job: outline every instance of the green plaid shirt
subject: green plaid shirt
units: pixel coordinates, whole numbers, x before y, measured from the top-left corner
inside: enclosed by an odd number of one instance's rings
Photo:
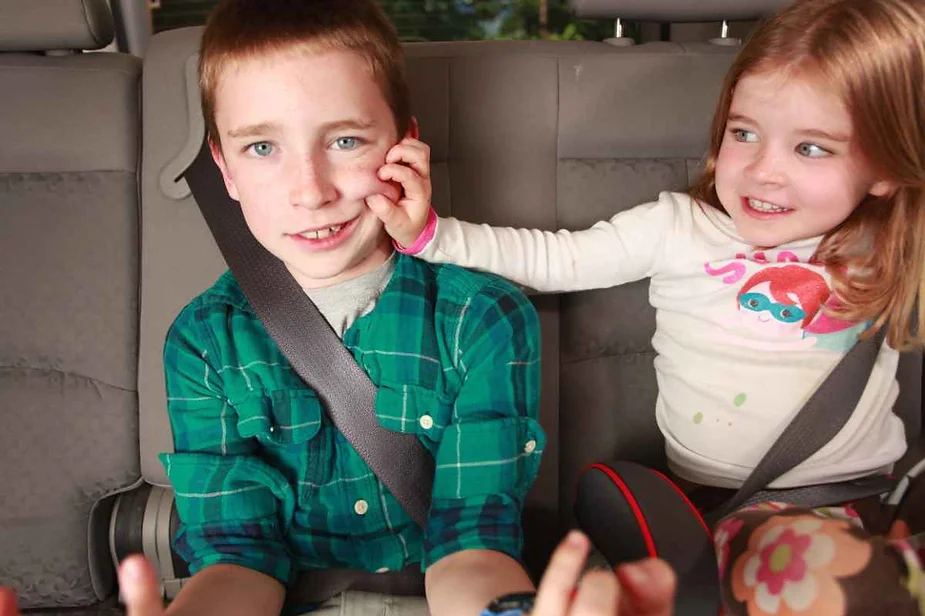
[[[495,277],[397,255],[396,268],[374,309],[347,329],[342,340],[379,389],[374,412],[387,429],[415,434],[436,459],[432,506],[426,528],[419,529],[326,415],[314,392],[299,378],[252,311],[236,280],[228,272],[180,313],[167,336],[164,354],[170,418],[176,453],[161,456],[175,493],[181,525],[174,544],[193,572],[216,563],[235,563],[267,574],[286,584],[305,569],[343,567],[371,571],[398,570],[417,562],[424,569],[443,556],[465,549],[492,549],[520,558],[522,543],[521,519],[523,500],[537,472],[546,437],[538,423],[540,353],[538,320],[532,304],[513,286]]]

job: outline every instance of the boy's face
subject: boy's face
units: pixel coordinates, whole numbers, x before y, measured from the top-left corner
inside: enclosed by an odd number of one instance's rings
[[[213,143],[212,154],[221,169],[229,195],[240,203],[247,224],[259,243],[281,260],[303,288],[323,287],[352,279],[381,265],[391,253],[391,244],[378,218],[366,207],[365,198],[379,192],[394,200],[400,195],[396,187],[378,180],[377,172],[390,148],[398,141],[393,115],[366,63],[357,53],[337,50],[308,55],[294,52],[241,61],[224,70],[215,93],[216,123],[221,142],[220,149]]]

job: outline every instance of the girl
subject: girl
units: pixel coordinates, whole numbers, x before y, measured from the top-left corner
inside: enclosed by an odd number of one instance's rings
[[[925,303],[915,304],[925,286],[925,6],[921,0],[798,0],[763,25],[740,52],[726,79],[714,118],[705,172],[686,194],[668,193],[579,232],[495,228],[435,217],[430,208],[429,165],[427,146],[408,140],[392,149],[379,176],[403,183],[406,197],[395,204],[379,196],[367,200],[401,249],[421,257],[490,271],[540,291],[574,291],[612,286],[651,277],[650,300],[658,315],[654,338],[659,394],[655,408],[672,473],[699,492],[740,486],[783,427],[858,338],[885,327],[888,336],[851,420],[828,445],[770,485],[779,488],[837,482],[888,471],[907,449],[902,421],[891,412],[897,396],[897,351],[922,346],[925,335],[912,324],[925,318]],[[925,503],[925,486],[914,486],[899,509],[886,515],[877,501],[819,511],[769,504],[728,516],[715,530],[725,601],[730,614],[865,614],[875,609],[892,614],[917,614],[925,608],[921,560],[904,538],[925,528],[912,514],[911,497]],[[711,426],[733,426],[721,437]]]

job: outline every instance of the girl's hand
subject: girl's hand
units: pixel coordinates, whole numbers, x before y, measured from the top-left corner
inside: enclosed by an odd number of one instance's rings
[[[400,245],[406,247],[413,245],[426,226],[431,205],[432,187],[430,176],[430,147],[415,138],[407,137],[391,149],[386,156],[386,163],[378,170],[378,177],[384,181],[398,182],[403,188],[402,195],[396,203],[381,194],[372,195],[366,199],[366,204],[382,221],[388,234]]]
[[[581,576],[590,546],[588,538],[574,530],[559,546],[553,554],[548,567],[540,583],[532,616],[672,616],[676,580],[673,571],[664,561],[650,559],[618,567],[617,574],[604,570],[590,571]]]

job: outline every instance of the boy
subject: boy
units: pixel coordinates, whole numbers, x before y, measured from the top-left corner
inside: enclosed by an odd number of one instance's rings
[[[199,65],[202,104],[214,160],[256,239],[288,268],[378,387],[375,413],[385,428],[415,434],[436,459],[432,506],[426,528],[418,528],[328,418],[313,392],[301,382],[255,316],[230,272],[182,311],[169,333],[164,356],[175,453],[163,456],[182,522],[175,545],[195,575],[170,607],[170,613],[279,614],[287,586],[319,569],[344,568],[368,572],[355,590],[334,598],[341,610],[381,610],[376,573],[425,569],[426,597],[396,597],[410,613],[476,614],[497,596],[533,588],[520,563],[522,502],[538,468],[545,437],[536,420],[539,391],[539,336],[536,312],[522,294],[501,280],[451,267],[433,266],[395,253],[379,219],[364,205],[367,196],[383,192],[398,199],[398,189],[376,177],[387,151],[404,136],[416,136],[397,38],[389,23],[371,0],[229,0],[218,3],[204,34]]]
[[[375,413],[385,428],[415,434],[436,459],[432,506],[426,528],[419,529],[330,422],[313,392],[302,383],[253,313],[235,280],[228,272],[179,314],[165,344],[165,368],[176,453],[163,456],[182,521],[175,546],[195,574],[167,610],[169,614],[276,616],[282,609],[288,584],[322,569],[343,568],[366,571],[365,582],[386,571],[425,569],[426,599],[350,590],[316,607],[319,613],[369,613],[475,615],[498,597],[534,589],[520,563],[522,501],[536,474],[545,438],[536,420],[539,391],[539,334],[535,310],[521,293],[499,279],[393,254],[390,241],[365,200],[379,193],[398,200],[400,190],[376,177],[388,151],[403,137],[416,137],[396,34],[371,0],[223,0],[212,14],[201,44],[200,87],[212,153],[231,197],[239,202],[253,236],[285,264],[378,387]],[[620,577],[627,594],[619,599],[615,576],[601,572],[586,575],[580,592],[571,597],[589,547],[585,538],[575,534],[558,549],[540,588],[535,615],[616,614],[668,614],[673,575],[662,563],[643,563]],[[164,611],[150,566],[133,556],[120,566],[119,577],[129,616],[160,616]],[[17,613],[11,590],[0,588],[0,616]],[[427,193],[405,192],[405,198],[430,201]]]

